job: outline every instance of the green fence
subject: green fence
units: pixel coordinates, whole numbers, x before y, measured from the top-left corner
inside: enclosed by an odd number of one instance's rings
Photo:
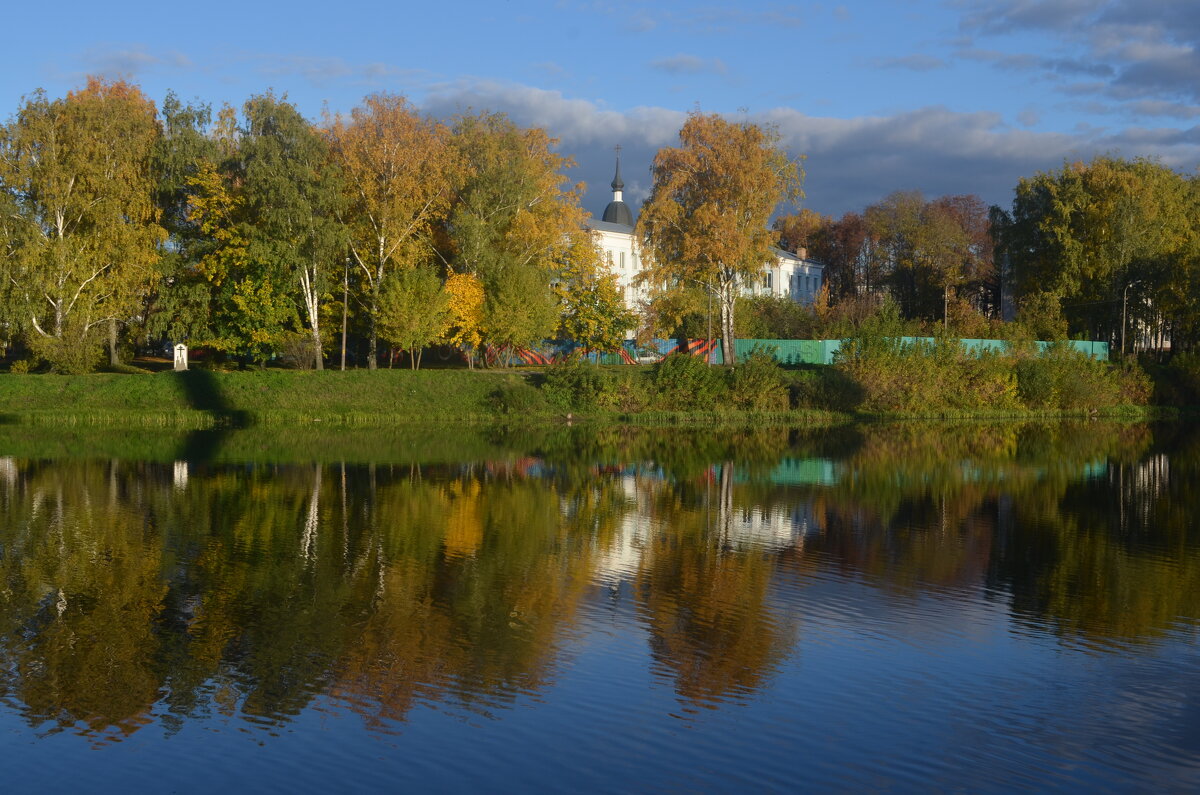
[[[836,353],[841,345],[842,340],[784,340],[762,339],[739,339],[734,343],[738,359],[742,360],[755,350],[770,352],[776,360],[785,365],[808,364],[832,364]],[[1107,361],[1109,357],[1109,346],[1107,342],[1083,340],[1066,341],[1072,348],[1101,361]],[[1009,343],[1003,340],[987,339],[962,339],[963,346],[970,352],[974,353],[987,350],[1000,352],[1005,350]],[[936,341],[934,337],[902,337],[902,343],[909,344],[920,342],[932,344]],[[1036,344],[1040,352],[1053,343],[1039,340]]]

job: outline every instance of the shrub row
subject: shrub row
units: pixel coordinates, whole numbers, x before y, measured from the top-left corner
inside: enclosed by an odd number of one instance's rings
[[[1118,366],[1093,359],[1065,343],[1052,345],[1039,353],[1031,345],[1002,352],[986,351],[968,352],[957,338],[905,344],[895,339],[866,338],[844,342],[834,368],[859,390],[859,408],[870,411],[911,413],[928,410],[1071,411],[1090,411],[1126,405],[1146,405],[1150,396],[1150,380],[1137,365]]]
[[[1065,344],[1052,346],[1038,354],[1032,346],[1002,352],[968,352],[957,339],[905,344],[891,338],[864,338],[844,343],[835,366],[784,370],[769,356],[757,352],[735,367],[710,367],[700,358],[683,355],[667,356],[647,373],[640,368],[605,369],[583,360],[571,360],[548,368],[542,388],[548,403],[562,410],[635,412],[658,411],[713,411],[732,410],[773,412],[795,409],[908,413],[972,411],[1091,411],[1146,403],[1151,395],[1148,377],[1135,365],[1117,366],[1092,359]]]
[[[548,369],[543,386],[547,401],[564,410],[608,410],[626,413],[653,411],[710,411],[725,408],[758,411],[782,411],[792,407],[790,384],[787,375],[770,356],[756,352],[735,368],[711,367],[700,358],[684,355],[671,355],[658,362],[648,374],[638,368],[606,369],[581,359],[571,359]]]

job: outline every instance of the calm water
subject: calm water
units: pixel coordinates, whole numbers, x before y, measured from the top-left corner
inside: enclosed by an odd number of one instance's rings
[[[272,432],[148,439],[144,435],[0,437],[0,741],[6,790],[311,791],[484,788],[494,790],[970,789],[1195,790],[1200,787],[1200,434],[1187,426],[1071,425],[882,426],[821,433],[725,433],[556,430],[534,439],[481,431],[438,440],[351,434],[281,440]]]

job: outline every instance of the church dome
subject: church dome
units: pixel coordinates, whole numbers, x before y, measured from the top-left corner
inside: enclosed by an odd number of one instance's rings
[[[601,221],[633,227],[634,223],[632,212],[623,200],[623,192],[624,184],[620,173],[619,146],[618,149],[615,175],[611,185],[613,192],[613,200],[606,206]]]
[[[634,220],[631,211],[626,203],[618,200],[614,200],[607,205],[602,216],[602,221],[629,226],[634,226]]]

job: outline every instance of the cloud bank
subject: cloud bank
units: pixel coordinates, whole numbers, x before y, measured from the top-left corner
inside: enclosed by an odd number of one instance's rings
[[[1200,162],[1200,128],[1131,128],[1115,132],[1087,129],[1072,134],[1037,132],[1005,125],[998,113],[958,113],[936,105],[886,116],[843,119],[813,116],[785,107],[739,117],[776,127],[786,150],[794,157],[804,156],[806,206],[829,215],[856,211],[896,190],[921,190],[928,195],[977,194],[987,202],[1008,205],[1018,178],[1061,166],[1065,160],[1086,159],[1101,153],[1159,158],[1164,164],[1190,174]],[[617,111],[589,101],[566,98],[561,93],[512,84],[474,82],[441,87],[422,102],[427,113],[446,118],[470,108],[503,111],[521,125],[543,127],[560,140],[559,150],[578,161],[571,178],[588,183],[585,207],[598,215],[608,201],[614,161],[613,146],[621,145],[625,197],[636,209],[648,194],[651,183],[649,169],[654,154],[660,147],[674,145],[687,113],[653,106]]]

